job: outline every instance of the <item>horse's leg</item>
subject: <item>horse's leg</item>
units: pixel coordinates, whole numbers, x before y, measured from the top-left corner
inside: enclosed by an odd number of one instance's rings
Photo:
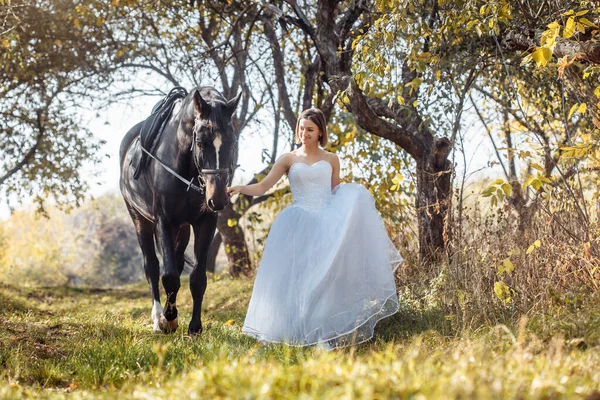
[[[175,231],[171,224],[164,218],[158,218],[155,225],[155,236],[162,256],[164,267],[164,273],[162,277],[162,283],[166,293],[165,307],[160,320],[160,328],[163,332],[168,333],[174,332],[178,328],[176,301],[177,296],[180,285],[180,278],[175,256],[174,239]]]
[[[190,336],[192,336],[202,333],[201,310],[203,298],[207,286],[206,265],[208,251],[216,229],[217,217],[217,213],[205,213],[199,222],[193,225],[195,239],[194,244],[194,250],[196,259],[196,263],[190,277],[190,288],[193,300],[193,306],[192,317],[189,325],[188,332]]]
[[[183,271],[185,262],[184,254],[190,239],[190,225],[183,225],[176,234],[175,239],[175,254],[177,269],[180,275]]]
[[[154,228],[153,223],[147,220],[132,207],[127,204],[127,208],[133,221],[136,232],[143,257],[143,264],[146,278],[151,287],[151,291],[153,302],[152,315],[153,327],[154,331],[160,331],[159,322],[163,309],[160,302],[159,280],[160,274],[159,262],[156,253],[154,242]]]

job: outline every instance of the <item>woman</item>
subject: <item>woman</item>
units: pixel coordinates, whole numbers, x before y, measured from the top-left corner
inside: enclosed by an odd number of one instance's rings
[[[262,195],[287,172],[294,202],[277,216],[268,235],[242,332],[265,342],[279,342],[302,346],[321,343],[330,348],[342,347],[371,339],[376,322],[398,311],[398,302],[393,272],[402,259],[387,234],[382,220],[367,189],[358,184],[339,184],[340,163],[337,156],[322,149],[327,143],[326,120],[321,110],[312,108],[301,112],[296,128],[296,143],[302,145],[296,150],[282,155],[275,163],[268,175],[260,183],[227,188],[230,196],[240,193],[252,196]]]

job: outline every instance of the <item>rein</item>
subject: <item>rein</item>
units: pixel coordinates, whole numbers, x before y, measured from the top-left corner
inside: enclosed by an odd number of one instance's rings
[[[153,159],[167,171],[173,175],[188,186],[187,187],[186,191],[189,191],[190,188],[199,193],[204,195],[205,184],[201,178],[201,175],[198,175],[198,179],[200,186],[193,184],[193,180],[188,180],[183,177],[171,168],[166,165],[142,146],[140,146],[143,151],[150,157]],[[196,164],[197,169],[200,174],[216,174],[229,173],[229,169],[200,169],[196,162],[195,157],[193,157]]]
[[[154,160],[168,172],[187,185],[186,192],[191,188],[192,189],[200,194],[204,195],[206,184],[202,175],[217,175],[226,174],[229,179],[233,173],[228,169],[202,169],[198,163],[198,161],[194,153],[194,144],[196,141],[196,127],[194,125],[191,150],[192,156],[198,175],[199,186],[193,183],[193,177],[191,180],[187,180],[171,168],[166,165],[151,153],[140,143],[141,150]],[[179,92],[175,93],[175,91],[181,89],[185,95],[187,92],[182,88],[175,88],[168,94],[170,98],[172,93],[178,94]],[[195,123],[197,123],[199,117],[196,117]],[[139,136],[137,140],[141,140]],[[159,105],[157,103],[156,109]]]
[[[166,170],[177,178],[181,181],[187,185],[187,192],[190,188],[201,194],[204,194],[204,190],[205,186],[199,179],[201,186],[196,186],[198,185],[193,184],[193,180],[188,180],[184,178],[172,169],[163,163],[157,158],[149,152],[141,145],[142,150],[149,156],[153,159]]]

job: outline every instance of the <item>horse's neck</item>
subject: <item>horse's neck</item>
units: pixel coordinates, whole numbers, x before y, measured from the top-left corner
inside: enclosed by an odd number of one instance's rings
[[[183,124],[177,123],[172,129],[166,129],[163,133],[161,142],[164,147],[162,153],[171,160],[167,164],[170,164],[174,170],[183,175],[188,175],[189,171],[193,171],[194,166],[191,147],[193,140],[190,133],[186,132],[183,127]]]

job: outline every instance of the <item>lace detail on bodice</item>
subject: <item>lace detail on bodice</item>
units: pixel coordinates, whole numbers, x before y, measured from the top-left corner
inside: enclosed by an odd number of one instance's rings
[[[315,210],[319,209],[325,205],[332,194],[331,187],[331,178],[332,168],[330,163],[324,160],[321,160],[311,165],[300,162],[296,162],[291,165],[288,174],[292,195],[294,200],[293,205],[301,207],[310,210]]]

